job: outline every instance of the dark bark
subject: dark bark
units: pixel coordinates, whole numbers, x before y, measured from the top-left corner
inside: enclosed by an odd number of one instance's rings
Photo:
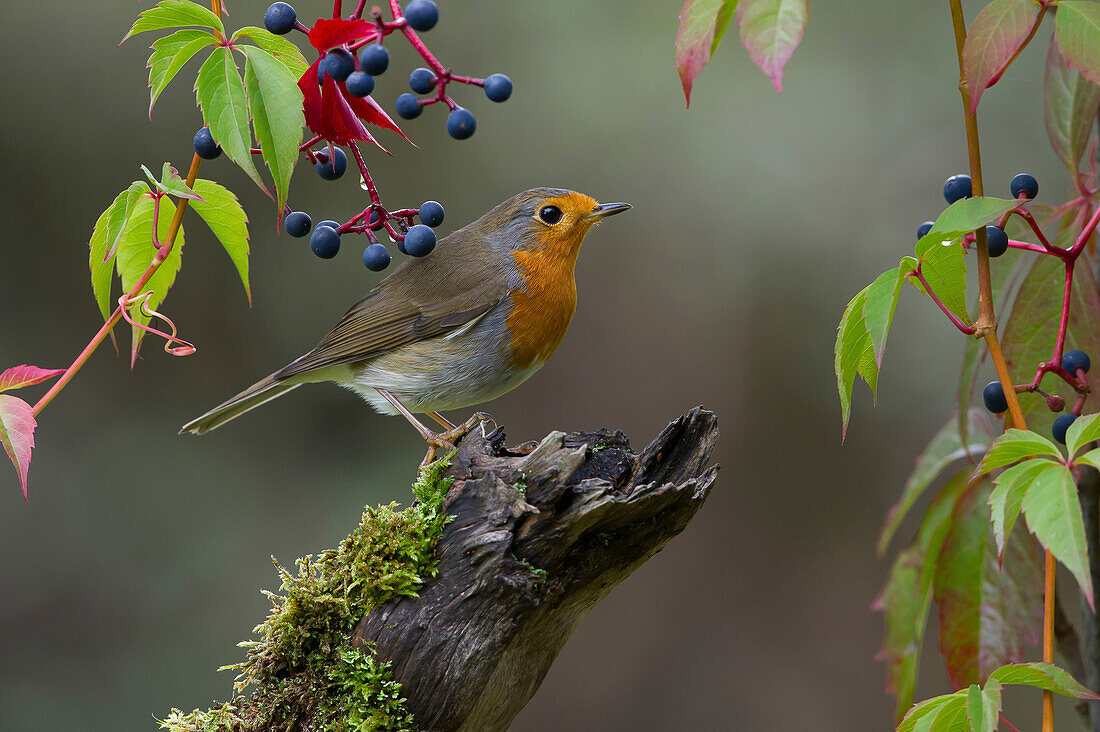
[[[617,585],[684,528],[710,493],[718,467],[707,467],[718,433],[715,415],[697,408],[673,422],[640,454],[633,453],[622,432],[552,433],[536,446],[504,450],[502,432],[464,438],[449,473],[456,479],[444,505],[454,517],[440,540],[439,574],[425,584],[418,597],[393,600],[365,616],[356,628],[354,642],[390,662],[419,728],[440,732],[453,730],[504,731],[540,685],[548,669],[580,619]]]

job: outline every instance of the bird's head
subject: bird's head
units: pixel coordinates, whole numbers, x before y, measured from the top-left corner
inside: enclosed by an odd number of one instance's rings
[[[514,252],[526,252],[541,258],[559,259],[563,262],[574,263],[585,234],[603,218],[632,208],[628,203],[600,204],[590,196],[570,190],[551,188],[534,188],[516,195],[496,207],[481,219],[487,223],[486,229],[500,232],[496,245]]]

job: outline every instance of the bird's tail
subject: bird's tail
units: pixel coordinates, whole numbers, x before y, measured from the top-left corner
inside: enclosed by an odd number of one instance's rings
[[[183,426],[179,434],[187,432],[195,434],[203,434],[218,427],[255,408],[299,386],[302,382],[280,380],[271,375],[258,382],[222,404]]]

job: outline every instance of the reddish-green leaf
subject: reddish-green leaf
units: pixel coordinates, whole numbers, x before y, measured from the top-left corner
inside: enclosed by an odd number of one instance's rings
[[[153,52],[148,61],[150,95],[149,116],[158,97],[179,71],[197,52],[210,45],[217,43],[218,39],[208,31],[193,29],[184,29],[154,41],[152,45]]]
[[[736,16],[742,42],[754,62],[772,82],[778,92],[782,91],[782,75],[784,67],[801,41],[806,26],[808,11],[806,0],[741,0],[736,9]]]
[[[123,42],[133,35],[144,32],[184,26],[195,26],[211,28],[217,31],[224,37],[224,27],[220,19],[205,6],[186,0],[163,0],[154,7],[141,13],[123,40]]]
[[[972,111],[976,110],[981,96],[985,89],[996,82],[995,76],[1002,66],[1014,53],[1028,33],[1035,16],[1035,0],[992,0],[978,15],[967,33],[963,54],[964,72],[969,88]]]
[[[17,472],[25,499],[28,497],[27,488],[28,473],[34,441],[34,434],[36,423],[32,407],[21,399],[7,394],[0,394],[0,441]]]
[[[1087,600],[1092,604],[1093,594],[1082,514],[1075,483],[1070,469],[1063,465],[1051,463],[1034,477],[1023,499],[1022,509],[1029,527],[1039,541],[1060,561],[1067,567],[1077,580]]]
[[[1033,379],[1037,364],[1050,360],[1056,336],[1062,303],[1063,265],[1055,256],[1037,256],[1018,291],[1002,336],[1002,348],[1014,383],[1028,383]],[[1100,353],[1100,296],[1089,266],[1076,266],[1065,349],[1080,349],[1088,353]],[[1055,416],[1047,407],[1044,398],[1036,394],[1020,394],[1020,404],[1029,428],[1040,434],[1048,435]],[[1076,394],[1060,380],[1049,377],[1042,383],[1045,391],[1061,394],[1071,404]]]
[[[20,365],[0,372],[0,392],[21,388],[37,384],[64,373],[66,369],[44,369],[31,365]]]
[[[1100,108],[1100,87],[1086,79],[1077,71],[1068,66],[1059,51],[1053,36],[1048,49],[1044,79],[1044,114],[1047,132],[1054,152],[1072,173],[1076,173],[1083,153],[1091,136],[1093,123]]]
[[[990,491],[988,481],[980,481],[961,497],[952,516],[952,525],[939,556],[933,587],[940,618],[940,647],[946,661],[949,680],[956,690],[982,681],[997,667],[1020,660],[1025,656],[1028,645],[1036,642],[1041,628],[1042,600],[1042,556],[1033,540],[1009,542],[1002,571],[997,560],[986,504]]]
[[[1084,77],[1094,83],[1100,84],[1100,4],[1092,0],[1060,0],[1057,4],[1055,27],[1055,36],[1060,50],[1068,65],[1080,71]]]
[[[931,597],[931,587],[941,547],[950,525],[950,516],[960,494],[966,487],[966,476],[961,472],[947,482],[931,502],[915,538],[898,556],[891,567],[885,586],[871,608],[884,612],[884,640],[877,659],[887,662],[888,690],[896,695],[896,716],[899,720],[912,703],[921,649]]]
[[[986,412],[972,408],[964,421],[968,423],[968,432],[973,434],[974,442],[964,445],[958,426],[959,420],[952,418],[936,434],[919,457],[915,467],[907,481],[900,499],[888,512],[878,544],[879,555],[883,554],[896,531],[910,509],[931,483],[951,464],[968,456],[975,459],[985,451],[987,446],[993,439],[992,429]]]
[[[675,44],[676,50],[675,61],[684,91],[687,104],[689,105],[693,82],[716,50],[732,18],[737,4],[737,0],[686,0],[679,16],[679,26]]]
[[[1096,699],[1100,697],[1076,681],[1070,673],[1050,663],[1040,662],[1033,662],[1008,665],[997,669],[990,674],[990,679],[998,681],[1003,684],[1025,685],[1055,692],[1061,695],[1082,699]]]
[[[267,193],[266,188],[252,160],[251,148],[252,134],[249,125],[249,112],[244,86],[230,48],[216,48],[200,69],[195,86],[197,100],[202,110],[204,120],[214,140],[220,145],[227,156],[235,162]]]

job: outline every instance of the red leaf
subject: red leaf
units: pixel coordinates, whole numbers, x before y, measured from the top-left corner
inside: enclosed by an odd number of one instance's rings
[[[308,34],[311,45],[319,51],[324,51],[337,46],[359,40],[371,40],[377,37],[377,28],[363,19],[355,20],[320,18],[314,25]]]
[[[346,145],[356,140],[369,142],[386,151],[367,130],[349,104],[349,99],[356,99],[347,94],[343,84],[337,84],[333,78],[325,74],[323,91],[316,82],[319,59],[303,74],[298,83],[304,97],[303,106],[306,123],[310,130],[336,144]]]
[[[998,81],[996,74],[1004,63],[1011,57],[1030,30],[1035,14],[1035,3],[1031,0],[994,0],[976,16],[967,35],[963,53],[964,71],[971,97],[971,112],[975,111],[983,91]]]
[[[679,26],[675,43],[676,50],[675,63],[679,73],[687,104],[690,105],[690,95],[694,78],[701,72],[715,50],[731,19],[736,0],[687,0],[678,16]]]
[[[359,98],[349,94],[345,96],[351,108],[359,119],[370,124],[394,131],[413,144],[384,110],[372,97]]]
[[[32,407],[22,400],[10,395],[0,395],[0,441],[18,473],[25,499],[27,499],[27,478],[34,440],[33,436],[36,425]]]
[[[20,365],[0,372],[0,392],[12,389],[16,389],[37,384],[64,373],[66,369],[44,369],[31,365]]]

